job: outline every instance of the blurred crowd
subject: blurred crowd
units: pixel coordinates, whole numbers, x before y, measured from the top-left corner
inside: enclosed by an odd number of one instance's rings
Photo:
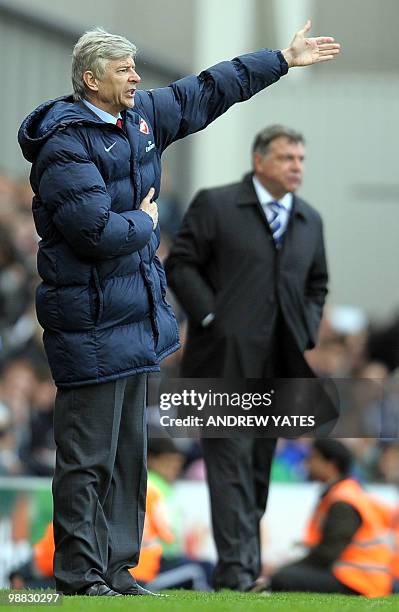
[[[55,390],[42,345],[42,331],[35,317],[34,296],[39,280],[36,269],[36,255],[39,238],[36,233],[31,213],[31,191],[27,175],[14,180],[0,171],[0,475],[21,475],[52,476],[55,457],[52,424]],[[357,475],[362,481],[397,482],[399,470],[398,416],[399,408],[399,314],[388,321],[370,322],[360,308],[345,306],[328,306],[321,327],[319,345],[306,355],[309,363],[319,376],[351,382],[347,389],[348,433],[345,437],[355,455]],[[306,479],[305,460],[309,451],[309,441],[305,439],[280,441],[273,469],[274,480],[299,482]],[[169,178],[166,172],[158,204],[163,233],[159,253],[161,260],[165,259],[182,218],[182,206],[171,188]],[[204,472],[199,445],[194,441],[179,440],[177,445],[182,456],[180,477],[203,480]],[[164,376],[178,376],[181,355],[180,351],[165,360],[162,371]],[[169,300],[177,310],[183,346],[185,333],[184,315],[171,294]]]

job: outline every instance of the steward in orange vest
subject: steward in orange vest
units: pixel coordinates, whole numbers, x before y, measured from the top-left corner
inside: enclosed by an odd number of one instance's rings
[[[146,512],[143,535],[138,566],[129,570],[135,579],[143,583],[148,583],[155,579],[159,572],[163,550],[163,542],[171,544],[174,540],[174,535],[170,529],[167,514],[167,510],[164,505],[161,493],[154,483],[149,480],[147,489]]]
[[[392,517],[391,526],[393,534],[393,545],[394,549],[392,561],[391,566],[392,575],[394,583],[394,587],[393,590],[395,593],[399,593],[399,509],[395,509],[392,513]]]
[[[390,594],[392,587],[391,567],[392,553],[389,530],[384,513],[380,512],[380,504],[354,480],[348,477],[352,461],[351,452],[338,440],[321,439],[314,442],[308,462],[309,475],[313,479],[326,483],[326,488],[321,497],[307,526],[304,543],[310,548],[310,552],[304,559],[280,569],[271,579],[271,589],[277,591],[305,591],[354,594],[370,597],[378,597]]]
[[[14,589],[35,588],[54,588],[53,569],[54,543],[53,522],[47,524],[45,532],[42,538],[33,545],[32,550],[32,555],[30,559],[12,571],[9,576],[10,583],[10,587]]]
[[[393,584],[392,586],[392,590],[395,594],[399,593],[399,507],[390,505],[383,501],[379,500],[379,506],[381,514],[389,528],[391,535],[391,543],[393,548],[391,562],[391,572]]]
[[[357,592],[368,597],[379,597],[390,593],[392,582],[390,572],[392,557],[392,550],[389,539],[389,530],[382,519],[380,509],[371,496],[366,493],[355,480],[348,478],[333,484],[320,501],[308,525],[305,542],[308,546],[316,546],[321,542],[323,525],[330,509],[334,503],[345,503],[352,506],[358,513],[362,521],[359,528],[332,567],[332,571],[335,577],[341,582]]]

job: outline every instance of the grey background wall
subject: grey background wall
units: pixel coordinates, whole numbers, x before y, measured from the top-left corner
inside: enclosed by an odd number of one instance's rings
[[[398,272],[399,182],[397,164],[399,77],[397,65],[399,6],[398,0],[244,0],[85,0],[34,0],[14,0],[10,2],[0,0],[0,71],[2,86],[1,111],[0,167],[16,175],[26,170],[15,141],[16,129],[25,114],[41,101],[69,91],[70,54],[74,41],[83,30],[95,24],[129,36],[140,48],[138,63],[146,87],[168,83],[172,77],[199,70],[207,65],[262,46],[280,48],[287,45],[293,32],[311,15],[315,34],[333,34],[344,45],[341,57],[335,62],[305,70],[294,70],[278,84],[243,105],[239,105],[204,132],[172,147],[166,161],[182,201],[187,204],[196,189],[238,179],[250,167],[249,152],[254,133],[271,122],[284,122],[303,131],[308,141],[305,181],[300,193],[319,209],[324,216],[331,274],[330,303],[358,304],[370,315],[380,318],[399,310]]]

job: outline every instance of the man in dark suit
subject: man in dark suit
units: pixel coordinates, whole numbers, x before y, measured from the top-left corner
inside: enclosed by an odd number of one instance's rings
[[[303,356],[304,350],[314,348],[327,290],[327,271],[321,218],[318,212],[295,194],[302,181],[304,157],[304,137],[288,127],[276,125],[267,128],[257,135],[253,147],[253,172],[238,183],[199,192],[190,206],[166,264],[168,280],[188,316],[188,335],[182,363],[182,376],[189,378],[304,378],[314,376]],[[218,554],[214,583],[215,589],[228,588],[245,591],[253,589],[260,572],[260,548],[259,525],[266,506],[270,471],[276,440],[237,437],[227,439],[203,438],[203,448],[210,490],[213,528]]]

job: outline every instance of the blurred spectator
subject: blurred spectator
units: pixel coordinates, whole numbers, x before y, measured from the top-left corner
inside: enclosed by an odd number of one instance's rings
[[[53,410],[55,394],[55,387],[48,369],[41,370],[26,358],[19,357],[7,362],[3,370],[0,381],[0,471],[7,474],[24,474],[42,476],[52,476],[55,458],[53,434]]]
[[[56,393],[56,389],[49,370],[44,372],[44,377],[38,380],[33,394],[30,415],[30,421],[29,434],[25,439],[25,443],[21,445],[20,456],[22,462],[26,473],[31,475],[42,476],[52,476],[55,464],[55,445],[53,431],[53,412]]]
[[[4,368],[2,374],[0,381],[0,396],[2,404],[8,412],[7,426],[0,441],[0,448],[2,448],[3,460],[3,470],[11,474],[20,474],[24,473],[24,468],[19,455],[20,448],[29,434],[29,418],[31,401],[33,390],[35,383],[35,375],[32,366],[28,361],[21,359],[8,362]]]
[[[29,176],[25,175],[21,175],[15,182],[15,195],[14,197],[16,206],[19,212],[26,215],[31,219],[32,217],[31,213],[32,205],[33,192],[30,185]]]
[[[306,354],[308,362],[319,375],[340,378],[354,375],[367,364],[368,357],[367,350],[367,334],[368,322],[366,317],[360,309],[349,306],[329,306],[325,309],[320,326],[318,345]]]
[[[169,524],[174,536],[173,544],[164,548],[164,551],[172,555],[176,553],[180,553],[183,545],[181,537],[180,525],[181,523],[180,510],[176,504],[173,485],[181,473],[184,462],[184,456],[178,449],[174,441],[169,438],[150,438],[148,444],[148,456],[147,460],[148,470],[148,481],[154,484],[161,493],[163,502],[167,510],[169,518]]]
[[[368,348],[371,358],[376,359],[383,362],[390,370],[394,370],[399,367],[399,314],[394,319],[387,324],[383,325],[378,325],[374,324],[370,331],[370,335],[368,343]]]
[[[361,378],[374,381],[375,389],[372,394],[368,388],[366,403],[363,408],[362,418],[365,434],[373,436],[378,435],[381,439],[388,438],[396,438],[399,433],[398,423],[399,409],[397,390],[389,374],[388,368],[382,363],[376,362],[370,362],[363,370],[360,374]]]
[[[53,577],[53,565],[54,547],[53,524],[49,523],[42,538],[33,545],[30,557],[27,561],[14,568],[9,575],[10,585],[11,589],[38,589],[55,588],[55,583]]]
[[[24,260],[24,265],[31,276],[36,276],[36,257],[37,253],[38,237],[36,233],[35,226],[32,217],[25,214],[20,214],[18,218],[18,222],[13,229],[13,235],[14,243],[18,251],[21,253]]]
[[[311,351],[305,355],[310,366],[318,376],[336,378],[347,378],[350,374],[350,359],[344,337],[336,335],[323,340]]]
[[[380,471],[383,476],[385,482],[399,487],[399,441],[396,441],[385,445],[385,446],[382,450],[379,462]]]
[[[2,225],[7,223],[10,219],[15,218],[14,206],[15,204],[15,186],[11,178],[6,175],[0,168],[0,224]]]
[[[293,482],[300,482],[306,479],[307,472],[305,462],[308,456],[311,443],[311,440],[303,438],[296,440],[279,439],[272,467],[272,481]]]
[[[193,560],[183,554],[184,544],[182,539],[180,510],[176,504],[173,485],[181,473],[184,462],[184,457],[171,438],[150,438],[148,448],[148,478],[149,484],[157,489],[168,519],[169,527],[173,535],[173,542],[163,545],[163,554],[160,560],[159,574],[154,580],[147,584],[148,588],[157,590],[167,588],[185,588],[199,590],[210,590],[211,573],[213,568],[210,563]]]
[[[6,341],[4,337],[8,335],[7,342],[11,342],[12,338],[10,332],[19,319],[23,314],[31,298],[30,283],[30,275],[26,268],[23,258],[17,249],[6,227],[0,225],[0,336],[3,340],[3,345]]]
[[[22,466],[16,452],[17,447],[14,433],[12,427],[12,418],[11,411],[6,404],[0,401],[0,476],[9,475],[14,476],[22,472]]]
[[[387,539],[389,524],[386,513],[382,511],[380,503],[367,493],[350,475],[353,459],[352,454],[341,441],[328,439],[318,439],[313,443],[308,462],[309,475],[313,479],[322,483],[324,488],[306,529],[305,542],[310,552],[301,560],[282,567],[271,577],[271,591],[282,591],[336,593],[380,597],[391,593],[392,585],[390,570],[392,559],[392,551]]]
[[[2,398],[11,411],[13,425],[17,434],[18,441],[22,441],[29,418],[30,408],[32,401],[36,381],[35,374],[32,364],[27,360],[23,359],[16,359],[7,363],[3,370],[1,381],[1,392]]]

